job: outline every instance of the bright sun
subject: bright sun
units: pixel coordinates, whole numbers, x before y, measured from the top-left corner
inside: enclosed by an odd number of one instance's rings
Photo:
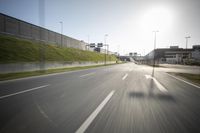
[[[172,14],[169,9],[162,7],[155,7],[150,9],[145,12],[143,18],[142,16],[141,22],[143,30],[147,31],[158,30],[165,30],[169,28],[172,24],[173,19]]]

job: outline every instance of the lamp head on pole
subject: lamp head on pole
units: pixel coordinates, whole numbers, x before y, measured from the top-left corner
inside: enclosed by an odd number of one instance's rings
[[[158,30],[154,30],[156,31],[152,31],[155,33],[160,32]]]
[[[186,39],[191,38],[191,36],[187,36],[185,37]]]

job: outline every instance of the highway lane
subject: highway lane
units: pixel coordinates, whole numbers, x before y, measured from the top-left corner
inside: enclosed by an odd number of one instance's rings
[[[54,84],[66,82],[71,83],[71,81],[75,81],[77,80],[79,81],[80,76],[85,76],[85,74],[89,74],[94,73],[98,70],[101,72],[105,72],[101,74],[105,74],[110,67],[109,67],[105,69],[102,67],[98,68],[84,70],[69,72],[54,74],[45,75],[32,77],[28,78],[24,78],[15,80],[5,81],[0,81],[1,89],[0,97],[1,95],[5,95],[7,94],[16,92],[25,90],[29,88],[32,88],[36,86],[41,86],[47,84],[53,83]],[[111,67],[114,68],[116,67]],[[101,70],[103,71],[100,71]]]
[[[130,75],[126,82],[126,88],[120,90],[117,96],[113,97],[110,102],[102,111],[96,119],[88,129],[87,132],[99,132],[97,131],[106,132],[144,132],[153,132],[151,133],[159,132],[199,132],[200,114],[199,116],[200,106],[199,100],[200,98],[200,91],[199,89],[179,81],[168,76],[167,74],[159,72],[155,72],[155,76],[159,81],[168,90],[167,94],[162,92],[151,83],[151,81],[145,82],[143,75],[147,72],[141,73],[133,71]],[[149,88],[153,88],[153,94],[149,92]]]
[[[0,83],[0,97],[9,96],[1,99],[0,100],[0,132],[77,132],[150,132],[199,132],[200,114],[199,116],[200,108],[200,89],[173,78],[166,74],[165,71],[155,70],[155,79],[158,83],[151,79],[146,77],[145,75],[151,75],[153,70],[149,67],[128,63],[119,65],[98,68],[66,73],[23,79]],[[160,89],[160,86],[164,87],[167,91],[166,93]],[[16,95],[10,95],[16,93]]]
[[[24,127],[24,131],[34,132],[39,130],[49,132],[58,132],[69,131],[67,132],[75,131],[81,123],[96,107],[104,98],[109,93],[109,89],[117,89],[117,84],[113,85],[114,82],[123,75],[123,69],[118,73],[113,74],[112,71],[119,68],[114,67],[113,65],[112,69],[107,68],[103,68],[93,69],[82,71],[57,75],[36,78],[24,80],[20,80],[3,83],[1,85],[1,89],[5,96],[6,94],[16,92],[16,88],[19,91],[23,91],[32,87],[39,86],[43,84],[51,84],[47,87],[39,90],[10,97],[0,100],[0,104],[2,109],[0,110],[1,118],[1,124],[2,132],[12,130],[18,130],[22,132],[19,128]],[[81,77],[79,76],[95,71],[95,75],[89,75],[85,77]],[[53,123],[58,123],[59,127],[54,127],[55,125],[50,121],[56,121]],[[41,113],[41,106],[45,113]],[[52,120],[46,119],[47,114],[50,119]],[[10,92],[6,91],[7,88]],[[38,127],[35,130],[34,127]],[[21,119],[26,119],[25,121]],[[108,87],[113,86],[112,88]]]

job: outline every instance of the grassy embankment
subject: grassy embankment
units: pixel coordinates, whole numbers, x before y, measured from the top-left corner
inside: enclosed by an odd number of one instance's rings
[[[59,47],[55,45],[44,45],[38,42],[30,41],[7,36],[3,35],[0,35],[0,64],[18,63],[31,62],[39,62],[41,57],[40,51],[42,47],[45,51],[44,53],[45,61],[62,61],[71,62],[78,61],[76,62],[89,61],[97,62],[100,61],[104,61],[106,55],[95,52],[79,50],[79,49]],[[19,78],[25,77],[32,76],[47,74],[61,72],[77,70],[84,69],[92,68],[102,66],[104,65],[99,65],[97,66],[93,66],[75,67],[71,68],[53,69],[43,71],[23,72],[16,73],[0,74],[0,80],[5,80]],[[111,55],[107,56],[107,61],[108,59],[111,61],[115,61],[117,60],[115,56]]]
[[[10,63],[30,62],[39,62],[41,56],[40,51],[41,47],[45,49],[44,56],[45,54],[45,61],[93,61],[95,62],[100,61],[104,61],[104,54],[102,54],[95,52],[87,51],[71,48],[62,48],[55,45],[43,45],[38,42],[34,42],[15,38],[6,36],[0,35],[0,62],[1,64]],[[116,60],[116,57],[112,55],[108,55],[110,56],[106,58],[112,61]]]
[[[182,73],[176,73],[170,72],[168,73],[182,78],[188,80],[192,82],[200,85],[200,74],[196,74]]]

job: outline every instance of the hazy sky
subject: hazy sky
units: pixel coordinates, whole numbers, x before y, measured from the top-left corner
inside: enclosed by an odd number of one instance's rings
[[[200,0],[45,0],[45,28],[58,32],[60,32],[61,28],[59,21],[63,21],[64,28],[63,33],[68,36],[87,42],[89,37],[89,42],[104,42],[104,35],[108,33],[107,41],[110,45],[110,49],[113,51],[120,51],[121,54],[132,52],[138,52],[142,54],[150,52],[153,48],[153,30],[159,30],[157,37],[157,47],[168,47],[172,45],[178,45],[185,48],[185,36],[190,35],[189,46],[200,44]],[[0,12],[29,22],[34,24],[39,25],[39,13],[38,0],[0,0]]]

